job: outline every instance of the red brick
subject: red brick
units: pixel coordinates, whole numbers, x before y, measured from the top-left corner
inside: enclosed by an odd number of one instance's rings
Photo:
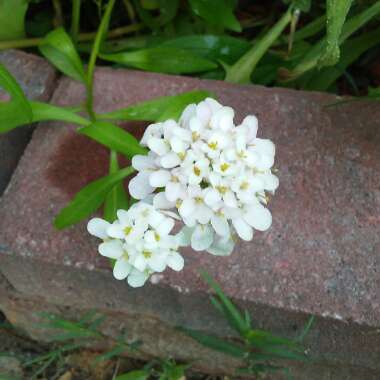
[[[257,233],[252,242],[239,244],[232,256],[225,258],[189,251],[185,252],[186,266],[182,273],[167,272],[155,278],[155,283],[138,290],[129,289],[127,284],[113,280],[107,262],[96,253],[97,241],[86,234],[85,222],[61,232],[53,230],[52,220],[58,212],[83,185],[106,172],[107,151],[85,137],[74,134],[75,127],[52,123],[39,126],[0,205],[0,268],[14,287],[25,294],[42,296],[50,302],[140,313],[154,316],[171,325],[181,324],[223,334],[226,324],[208,307],[207,288],[197,271],[204,267],[219,282],[228,295],[253,312],[259,324],[291,335],[293,326],[297,329],[306,321],[306,314],[318,315],[320,327],[315,327],[310,339],[313,355],[330,363],[350,364],[379,370],[380,341],[375,331],[380,325],[380,276],[379,272],[380,252],[380,190],[379,186],[380,162],[379,138],[380,118],[380,104],[373,102],[356,102],[330,107],[338,99],[331,95],[257,86],[239,86],[217,81],[210,81],[121,70],[99,69],[96,74],[96,106],[98,111],[108,111],[157,96],[174,94],[193,89],[207,89],[215,93],[221,102],[236,108],[238,120],[250,113],[256,114],[260,122],[259,135],[273,139],[277,147],[277,164],[280,187],[270,206],[274,220],[272,228],[264,233]],[[64,105],[78,104],[83,101],[84,89],[77,83],[64,78],[54,96],[54,102]]]
[[[56,74],[54,69],[43,59],[34,55],[15,50],[0,51],[0,63],[6,66],[21,86],[29,99],[45,101],[49,100],[56,83]],[[29,127],[19,128],[0,136],[0,196],[5,188],[30,138],[33,129],[30,125]],[[0,88],[0,101],[6,100],[9,96]]]

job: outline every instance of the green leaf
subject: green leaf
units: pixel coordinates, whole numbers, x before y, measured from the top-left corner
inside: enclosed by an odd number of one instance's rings
[[[28,7],[29,1],[27,0],[0,0],[0,40],[14,40],[22,38],[25,36],[24,23],[25,15]]]
[[[190,5],[194,13],[205,20],[211,25],[219,26],[237,32],[241,32],[242,28],[239,22],[236,18],[234,14],[234,2],[229,0],[189,0]]]
[[[119,182],[113,187],[107,195],[105,202],[104,209],[104,219],[112,223],[117,217],[117,210],[121,209],[128,210],[128,200],[127,195],[122,182]],[[117,154],[115,151],[110,151],[110,163],[109,174],[115,174],[119,169]]]
[[[217,67],[217,64],[209,60],[196,55],[187,50],[164,46],[164,47],[149,48],[131,52],[123,52],[112,54],[102,54],[100,55],[102,59],[122,64],[127,66],[149,71],[173,74],[177,74],[194,73],[211,70]]]
[[[344,42],[341,48],[341,54],[339,63],[334,67],[327,67],[315,73],[303,87],[303,89],[319,91],[326,91],[337,79],[343,75],[348,66],[355,62],[364,52],[377,45],[380,43],[380,29],[376,29],[375,31],[363,34],[355,38],[353,38]]]
[[[225,80],[234,83],[249,83],[251,76],[260,60],[271,46],[281,34],[291,20],[292,16],[290,8],[273,27],[259,40],[254,44],[250,50],[246,53],[232,66],[225,66],[226,72]]]
[[[163,41],[160,46],[163,47],[168,47],[179,48],[190,51],[195,55],[212,60],[221,60],[226,63],[231,64],[241,57],[245,53],[248,51],[251,46],[249,42],[242,39],[224,35],[219,36],[215,35],[190,35]]]
[[[22,125],[29,124],[32,120],[32,111],[30,105],[23,92],[23,91],[16,81],[4,65],[0,64],[0,86],[10,95],[11,99],[6,102],[0,102],[0,133],[6,132],[14,128]]]
[[[301,348],[296,342],[289,339],[284,338],[272,335],[271,333],[261,330],[254,329],[250,330],[246,336],[247,341],[254,346],[258,348],[265,348],[271,346],[286,346],[296,350],[301,350]]]
[[[79,128],[76,132],[83,134],[104,145],[111,149],[123,154],[130,158],[137,154],[146,154],[147,150],[141,146],[136,138],[128,132],[117,126],[109,122],[103,121],[95,121],[89,126]]]
[[[239,345],[233,343],[210,335],[205,334],[201,332],[189,329],[183,328],[179,328],[179,330],[185,333],[197,341],[201,344],[209,348],[237,358],[242,358],[246,356],[247,352],[244,348]]]
[[[239,332],[242,337],[246,336],[250,329],[250,327],[246,322],[246,317],[240,313],[240,312],[230,300],[223,292],[221,288],[211,277],[207,272],[201,270],[201,275],[213,290],[214,290],[220,301],[220,304],[214,297],[213,302],[220,311],[222,311],[225,316],[232,327]]]
[[[122,109],[99,115],[98,118],[116,120],[130,120],[153,121],[157,122],[172,119],[178,120],[181,114],[188,104],[194,103],[198,103],[208,97],[213,95],[209,92],[201,90],[196,90],[172,96],[166,96],[157,98]]]
[[[63,209],[60,212],[55,219],[54,224],[56,228],[61,229],[69,226],[82,220],[90,215],[100,207],[106,196],[115,185],[134,172],[133,167],[126,167],[113,174],[108,175],[90,183],[77,193],[72,201]]]
[[[315,319],[315,316],[311,316],[307,322],[303,330],[299,336],[296,340],[298,342],[302,342],[309,332],[314,323]]]
[[[65,31],[63,28],[58,28],[46,35],[46,36],[39,46],[41,53],[55,66],[66,75],[84,83],[87,81],[82,62],[69,35]]]
[[[52,105],[51,104],[32,101],[30,103],[33,115],[32,121],[35,122],[57,120],[77,124],[83,126],[87,126],[91,124],[89,120],[78,115],[74,112],[69,109]]]
[[[147,380],[150,375],[150,371],[142,370],[137,370],[124,374],[120,375],[115,378],[115,380]]]
[[[317,66],[321,55],[325,48],[327,42],[325,37],[318,42],[297,64],[291,71],[284,69],[281,72],[281,76],[284,81],[294,80],[303,74]],[[374,17],[380,13],[380,1],[376,2],[370,7],[349,19],[344,25],[339,40],[339,44],[341,44],[349,37]]]
[[[118,345],[109,351],[104,353],[97,356],[96,357],[92,364],[95,365],[101,362],[110,360],[111,359],[115,357],[119,357],[120,356],[127,351],[127,347],[120,345]]]
[[[332,66],[336,64],[339,60],[340,56],[339,41],[342,30],[346,17],[351,6],[354,0],[326,0],[327,6],[327,17],[326,26],[327,30],[325,50],[322,53],[319,59],[318,63],[320,68],[326,66]]]

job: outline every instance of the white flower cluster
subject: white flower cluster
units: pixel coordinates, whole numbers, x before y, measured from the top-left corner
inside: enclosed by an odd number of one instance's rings
[[[127,211],[118,209],[117,218],[112,224],[100,218],[94,218],[90,220],[87,227],[89,233],[103,240],[99,247],[99,253],[104,256],[115,260],[113,271],[114,277],[119,280],[127,279],[129,285],[133,287],[142,287],[150,275],[155,272],[162,272],[168,267],[176,271],[182,270],[184,263],[183,257],[177,252],[179,245],[178,237],[170,234],[174,226],[174,219],[157,210],[151,205],[144,202],[138,202]]]
[[[129,182],[129,192],[136,199],[141,200],[127,211],[119,209],[116,221],[111,224],[99,218],[92,219],[88,224],[88,232],[104,240],[99,247],[100,254],[116,260],[113,272],[116,279],[126,279],[132,287],[142,286],[153,272],[161,272],[168,267],[180,272],[184,265],[184,260],[178,252],[179,247],[190,245],[196,251],[206,250],[212,254],[224,256],[232,252],[237,236],[246,241],[252,240],[254,229],[261,231],[268,229],[272,222],[271,212],[265,207],[268,200],[267,192],[274,193],[278,186],[278,178],[270,172],[274,162],[275,147],[272,141],[256,137],[258,122],[255,116],[247,116],[240,125],[234,126],[234,112],[232,108],[223,106],[213,99],[209,98],[199,103],[187,106],[178,122],[171,120],[150,125],[145,132],[140,144],[149,147],[148,156],[137,155],[132,158],[132,165],[139,173]],[[177,235],[170,235],[175,223],[173,219],[179,219],[185,225]]]
[[[144,199],[158,190],[153,199],[154,208],[176,210],[186,227],[182,230],[181,239],[188,242],[194,250],[200,251],[205,250],[216,255],[227,255],[232,252],[236,235],[247,241],[252,239],[254,229],[261,231],[268,229],[272,222],[271,212],[264,206],[268,203],[267,192],[274,192],[278,186],[278,178],[270,172],[274,162],[275,145],[269,140],[256,137],[258,122],[256,116],[247,116],[239,126],[234,125],[234,109],[223,106],[213,99],[209,98],[199,103],[187,106],[178,122],[171,120],[150,125],[146,130],[140,143],[150,149],[148,156],[137,155],[133,157],[132,165],[139,173],[130,181],[129,188],[130,194],[137,199]]]

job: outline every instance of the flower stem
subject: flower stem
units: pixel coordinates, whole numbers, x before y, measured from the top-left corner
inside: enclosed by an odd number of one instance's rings
[[[76,43],[78,39],[80,20],[80,19],[81,0],[72,0],[72,17],[71,32],[71,36],[73,40],[74,43]]]

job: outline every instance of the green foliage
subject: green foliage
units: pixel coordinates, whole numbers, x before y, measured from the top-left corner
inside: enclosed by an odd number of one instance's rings
[[[190,91],[177,95],[160,97],[121,109],[100,115],[98,117],[110,120],[122,120],[161,121],[169,119],[173,119],[177,120],[187,105],[191,103],[197,103],[213,95],[206,91]]]
[[[327,17],[326,26],[327,30],[325,51],[321,55],[319,59],[319,67],[328,66],[332,66],[336,64],[339,60],[340,55],[339,42],[340,37],[345,20],[349,10],[354,0],[327,0]]]
[[[24,37],[25,33],[24,26],[24,20],[25,16],[28,6],[28,0],[0,0],[0,40],[12,40]]]
[[[274,43],[291,20],[291,10],[289,9],[282,17],[260,40],[255,43],[250,50],[246,53],[232,66],[225,66],[226,74],[225,80],[234,83],[249,83],[252,74],[256,66],[272,44]]]
[[[117,210],[122,209],[127,210],[129,207],[128,197],[122,182],[119,182],[110,190],[106,197],[104,207],[104,217],[106,221],[113,222],[117,217]],[[120,170],[116,151],[110,151],[110,161],[109,174],[111,175],[116,173]]]
[[[190,5],[194,13],[205,20],[212,25],[215,25],[224,28],[229,29],[236,32],[240,32],[242,30],[241,26],[239,22],[234,15],[234,11],[235,1],[231,0],[189,0]]]
[[[63,209],[60,212],[55,219],[54,224],[56,228],[61,229],[78,222],[87,217],[97,210],[102,204],[107,195],[111,190],[111,189],[125,178],[132,174],[134,170],[132,167],[127,167],[108,175],[90,183],[77,193],[72,201]]]
[[[131,159],[136,154],[146,154],[147,150],[141,146],[136,138],[128,132],[117,126],[109,122],[103,121],[94,121],[91,125],[79,128],[77,132],[85,135],[113,150],[123,154]]]
[[[50,62],[66,75],[86,84],[86,77],[82,62],[69,35],[65,31],[63,28],[58,28],[47,35],[39,46],[41,52]]]
[[[229,324],[238,334],[241,339],[226,340],[197,331],[189,329],[179,328],[184,332],[205,346],[236,358],[242,359],[245,363],[247,367],[241,369],[240,373],[251,374],[258,374],[270,371],[286,371],[286,369],[273,364],[285,359],[288,360],[307,361],[302,345],[302,341],[312,326],[313,321],[313,317],[309,320],[301,334],[296,339],[288,339],[276,336],[266,331],[253,328],[249,314],[246,310],[243,314],[223,292],[219,285],[204,271],[202,275],[211,288],[215,291],[215,296],[211,296],[211,302],[222,314],[226,319]]]
[[[23,91],[17,82],[5,67],[4,65],[0,64],[0,87],[4,89],[9,94],[11,99],[6,102],[0,102],[0,133],[6,132],[18,126],[30,123],[32,120],[32,111],[30,105],[23,92]]]
[[[209,60],[193,54],[187,50],[170,47],[156,47],[158,48],[143,49],[132,52],[126,52],[111,54],[102,54],[100,58],[122,64],[127,66],[149,71],[175,74],[194,73],[206,71],[213,69],[217,67],[215,63]]]

